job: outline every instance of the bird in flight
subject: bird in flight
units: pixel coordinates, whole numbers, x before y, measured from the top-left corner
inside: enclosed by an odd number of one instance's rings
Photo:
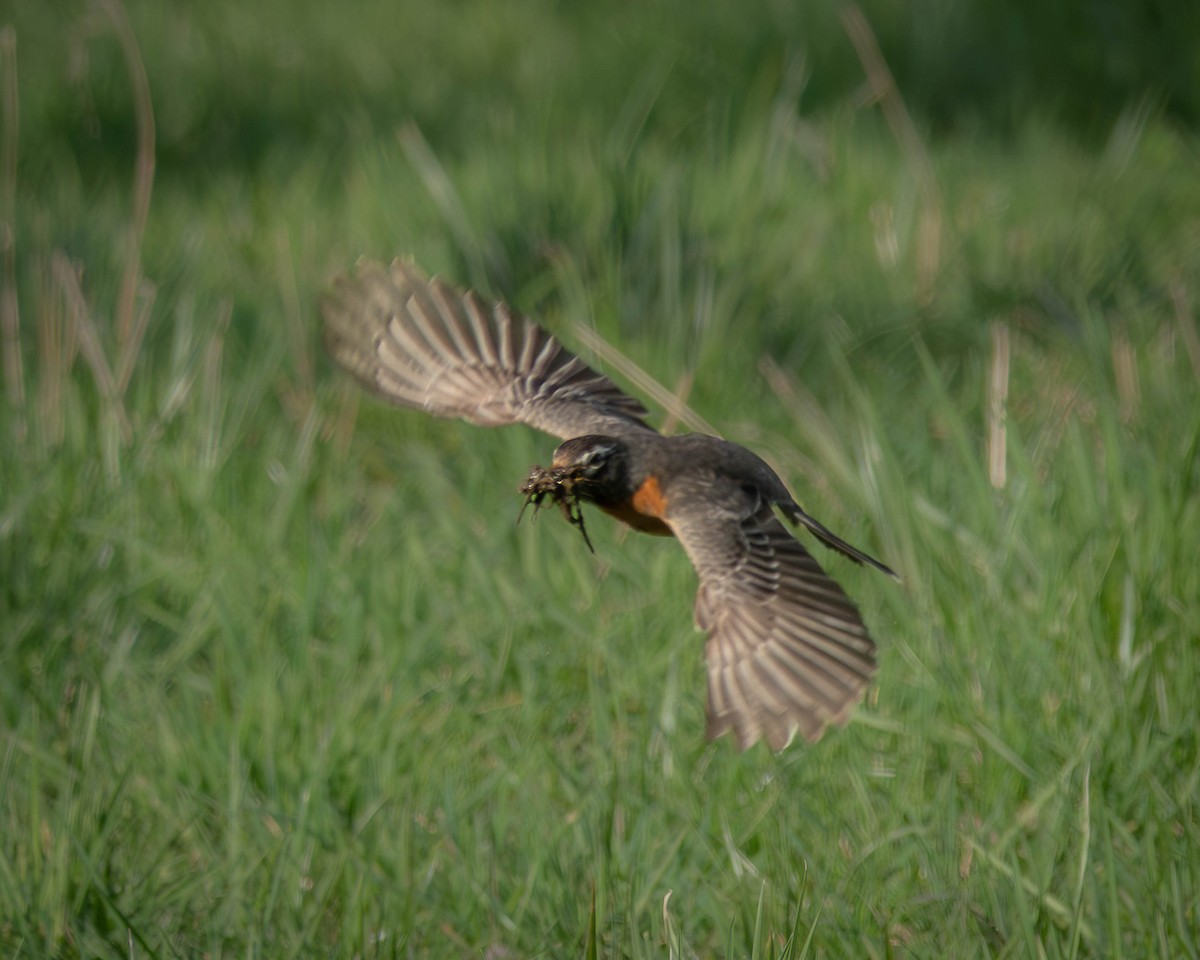
[[[778,519],[776,509],[837,553],[896,577],[887,566],[840,539],[800,507],[775,472],[757,455],[734,443],[702,434],[663,436],[647,423],[647,408],[567,350],[549,333],[502,302],[493,303],[423,273],[410,262],[399,258],[389,265],[363,259],[353,275],[340,277],[322,302],[325,346],[332,357],[372,392],[392,403],[485,426],[523,423],[562,439],[548,468],[534,467],[521,490],[536,507],[550,499],[585,534],[580,503],[590,503],[639,531],[678,538],[700,580],[694,608],[696,626],[707,633],[707,738],[732,731],[743,751],[762,738],[778,752],[798,734],[815,743],[829,724],[844,725],[875,671],[875,646],[854,603]]]

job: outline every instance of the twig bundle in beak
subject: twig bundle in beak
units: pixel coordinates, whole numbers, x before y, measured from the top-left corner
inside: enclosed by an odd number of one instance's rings
[[[525,509],[532,503],[536,510],[545,507],[547,498],[558,506],[567,521],[578,528],[590,551],[595,552],[586,531],[581,505],[581,499],[576,487],[576,479],[570,474],[554,468],[548,469],[536,464],[518,490],[526,497],[517,520],[523,516]]]

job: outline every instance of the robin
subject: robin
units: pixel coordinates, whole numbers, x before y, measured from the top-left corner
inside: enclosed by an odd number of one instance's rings
[[[775,509],[835,551],[896,578],[894,571],[836,536],[799,506],[778,476],[761,458],[739,445],[704,434],[662,436],[646,422],[647,408],[565,349],[553,336],[500,301],[490,305],[477,295],[427,276],[400,258],[389,266],[362,260],[353,276],[340,277],[323,303],[325,345],[332,357],[371,391],[392,403],[486,426],[524,423],[562,439],[549,468],[535,467],[521,490],[537,507],[549,498],[585,533],[580,502],[591,503],[639,531],[678,538],[698,574],[695,625],[707,634],[707,738],[712,739],[732,730],[743,751],[763,737],[774,751],[783,749],[798,732],[814,743],[829,723],[843,725],[875,672],[875,647],[854,603],[776,517]]]

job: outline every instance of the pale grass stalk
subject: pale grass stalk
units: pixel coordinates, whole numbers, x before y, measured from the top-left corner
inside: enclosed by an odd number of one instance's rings
[[[1090,760],[1085,766],[1083,772],[1083,782],[1079,816],[1080,824],[1080,854],[1074,894],[1074,913],[1071,931],[1071,941],[1068,957],[1074,958],[1079,955],[1080,942],[1084,927],[1083,915],[1084,899],[1090,854],[1091,833],[1090,816]]]
[[[992,348],[988,394],[988,476],[993,489],[1003,489],[1006,485],[1007,439],[1007,406],[1010,372],[1010,338],[1008,325],[1002,322],[992,324],[991,334]]]
[[[226,300],[221,303],[216,328],[204,354],[201,376],[201,401],[206,417],[206,428],[202,456],[202,465],[205,472],[210,472],[216,465],[219,442],[221,407],[222,368],[224,336],[232,317],[232,301]]]
[[[672,422],[681,422],[691,430],[714,436],[721,436],[715,428],[652,376],[590,328],[577,322],[574,326],[575,335],[587,349],[599,356],[604,363],[616,370],[661,407]]]
[[[673,894],[673,890],[668,890],[664,896],[662,903],[662,914],[664,929],[664,936],[668,949],[669,960],[696,960],[697,955],[685,939],[674,920],[669,909],[669,901]]]
[[[19,304],[17,295],[15,259],[19,106],[16,48],[16,31],[9,25],[0,31],[0,59],[3,71],[3,128],[0,139],[0,249],[2,256],[3,288],[0,294],[0,336],[3,344],[2,359],[7,399],[15,412],[14,429],[19,440],[27,434],[24,413],[25,396],[23,369],[19,338]]]
[[[1136,353],[1124,329],[1118,328],[1114,334],[1111,348],[1115,380],[1119,402],[1119,415],[1122,422],[1129,423],[1136,419],[1140,402],[1140,384],[1136,361]]]
[[[694,383],[694,372],[684,372],[677,381],[675,389],[672,394],[672,405],[660,426],[660,430],[664,435],[673,433],[678,423],[677,410],[687,409],[687,401]]]
[[[402,125],[397,132],[398,141],[450,229],[466,261],[472,288],[481,289],[486,285],[486,270],[480,244],[463,204],[449,176],[414,121]]]
[[[1049,412],[1045,421],[1046,425],[1039,433],[1031,451],[1031,458],[1038,465],[1039,477],[1045,479],[1065,433],[1067,425],[1083,396],[1082,386],[1078,384],[1071,386],[1058,386],[1059,381],[1055,378],[1047,381],[1053,387],[1049,394],[1048,406]]]
[[[64,296],[79,345],[80,351],[92,372],[95,382],[108,411],[118,425],[122,441],[127,444],[132,440],[132,429],[110,365],[104,352],[98,330],[90,314],[80,286],[78,273],[65,255],[57,251],[53,257],[53,270],[55,278]]]
[[[848,454],[841,432],[825,412],[815,395],[779,366],[773,358],[765,355],[759,360],[759,369],[773,392],[807,438],[807,445],[813,449],[816,461],[820,463],[821,470],[802,465],[802,470],[813,483],[825,487],[827,494],[844,485],[854,485],[856,468],[853,458]]]
[[[1170,289],[1170,293],[1177,326],[1195,376],[1200,380],[1200,335],[1197,331],[1196,319],[1192,309],[1188,288],[1183,283],[1173,283]]]
[[[55,283],[44,262],[39,259],[34,271],[37,280],[39,310],[36,323],[39,367],[37,399],[37,416],[43,444],[51,449],[61,445],[65,434],[63,399],[66,384],[77,352],[78,342],[75,325],[67,322],[64,310],[65,295]]]
[[[925,304],[932,298],[940,262],[940,242],[942,227],[941,197],[932,162],[879,47],[874,33],[861,9],[856,3],[846,2],[840,9],[842,25],[855,49],[866,75],[872,103],[877,101],[916,179],[920,191],[921,203],[917,231],[918,300]]]
[[[116,377],[116,386],[120,395],[125,396],[148,324],[156,297],[156,288],[148,281],[143,281],[140,285],[142,296],[129,340],[120,351],[119,365]]]
[[[128,68],[133,92],[137,133],[137,148],[133,189],[133,215],[130,223],[126,254],[116,313],[118,341],[122,353],[121,370],[133,366],[134,359],[125,353],[136,353],[140,338],[135,339],[136,326],[135,303],[141,276],[140,257],[152,190],[155,166],[155,122],[148,80],[137,40],[121,0],[96,0],[112,22]]]

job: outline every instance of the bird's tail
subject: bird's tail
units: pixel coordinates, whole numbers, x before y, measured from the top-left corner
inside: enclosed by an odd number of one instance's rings
[[[900,577],[889,567],[878,560],[852,546],[833,533],[793,502],[779,505],[793,523],[801,525],[807,529],[826,546],[842,554],[857,563],[873,567],[899,581]]]

